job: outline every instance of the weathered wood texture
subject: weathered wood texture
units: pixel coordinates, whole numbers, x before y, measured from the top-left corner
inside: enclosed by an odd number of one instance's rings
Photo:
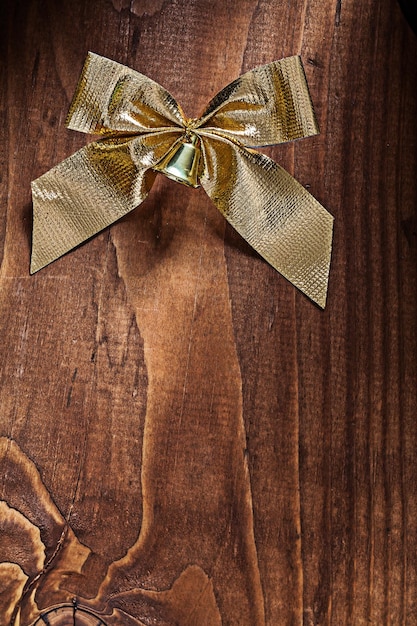
[[[417,44],[396,3],[346,0],[186,0],[2,0],[1,5],[1,164],[0,279],[1,291],[0,500],[0,624],[30,624],[50,607],[75,600],[99,613],[106,624],[206,626],[417,624],[416,232],[417,172],[416,116]],[[229,228],[202,190],[188,190],[160,176],[146,203],[119,223],[32,277],[28,276],[31,221],[30,181],[84,145],[86,137],[64,129],[65,117],[87,50],[113,58],[149,75],[173,93],[189,115],[198,115],[212,95],[246,69],[284,56],[301,53],[321,128],[320,136],[267,151],[319,199],[336,218],[328,307],[323,313],[268,266]],[[78,609],[79,623],[95,623]],[[50,623],[66,623],[62,614]]]

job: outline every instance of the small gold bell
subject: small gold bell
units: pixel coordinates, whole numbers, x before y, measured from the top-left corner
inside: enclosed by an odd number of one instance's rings
[[[193,133],[191,138],[185,137],[173,146],[161,161],[155,165],[153,169],[164,174],[169,178],[181,183],[195,188],[199,186],[198,181],[198,171],[201,153],[200,146],[200,140],[197,135]]]

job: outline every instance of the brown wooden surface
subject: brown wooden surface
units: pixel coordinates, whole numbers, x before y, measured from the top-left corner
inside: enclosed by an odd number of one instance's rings
[[[96,611],[107,625],[210,626],[417,624],[417,550],[416,248],[417,161],[416,104],[417,44],[396,3],[346,0],[211,0],[31,0],[1,1],[1,86],[0,357],[1,370],[0,411],[0,623],[27,626],[51,606],[75,601]],[[66,114],[88,49],[127,64],[159,82],[177,98],[189,115],[197,115],[221,87],[256,65],[297,53],[302,55],[321,130],[320,136],[266,151],[321,200],[336,219],[328,306],[323,313],[258,257],[224,221],[202,190],[188,190],[160,176],[144,204],[110,229],[32,277],[28,276],[31,222],[30,181],[84,145],[87,138],[64,128]]]

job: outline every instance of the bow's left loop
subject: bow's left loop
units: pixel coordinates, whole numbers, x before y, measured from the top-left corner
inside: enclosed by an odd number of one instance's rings
[[[66,124],[69,129],[92,134],[101,134],[105,135],[119,133],[127,134],[131,133],[136,134],[184,125],[185,118],[181,108],[173,96],[155,81],[119,63],[89,52],[87,56],[67,118]]]

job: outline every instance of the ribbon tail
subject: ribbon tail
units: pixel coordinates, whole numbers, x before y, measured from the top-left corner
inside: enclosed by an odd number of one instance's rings
[[[89,144],[65,160],[32,183],[33,211],[33,231],[31,264],[30,273],[34,273],[85,241],[132,210],[144,200],[154,181],[155,173],[149,170],[161,157],[173,141],[172,133],[156,133],[131,140],[121,139],[106,140]]]
[[[200,181],[207,193],[227,220],[252,247],[280,273],[318,305],[324,309],[326,301],[332,242],[333,218],[314,197],[288,173],[265,155],[248,150],[225,139],[211,136],[203,140],[203,151],[205,162],[205,171]]]

